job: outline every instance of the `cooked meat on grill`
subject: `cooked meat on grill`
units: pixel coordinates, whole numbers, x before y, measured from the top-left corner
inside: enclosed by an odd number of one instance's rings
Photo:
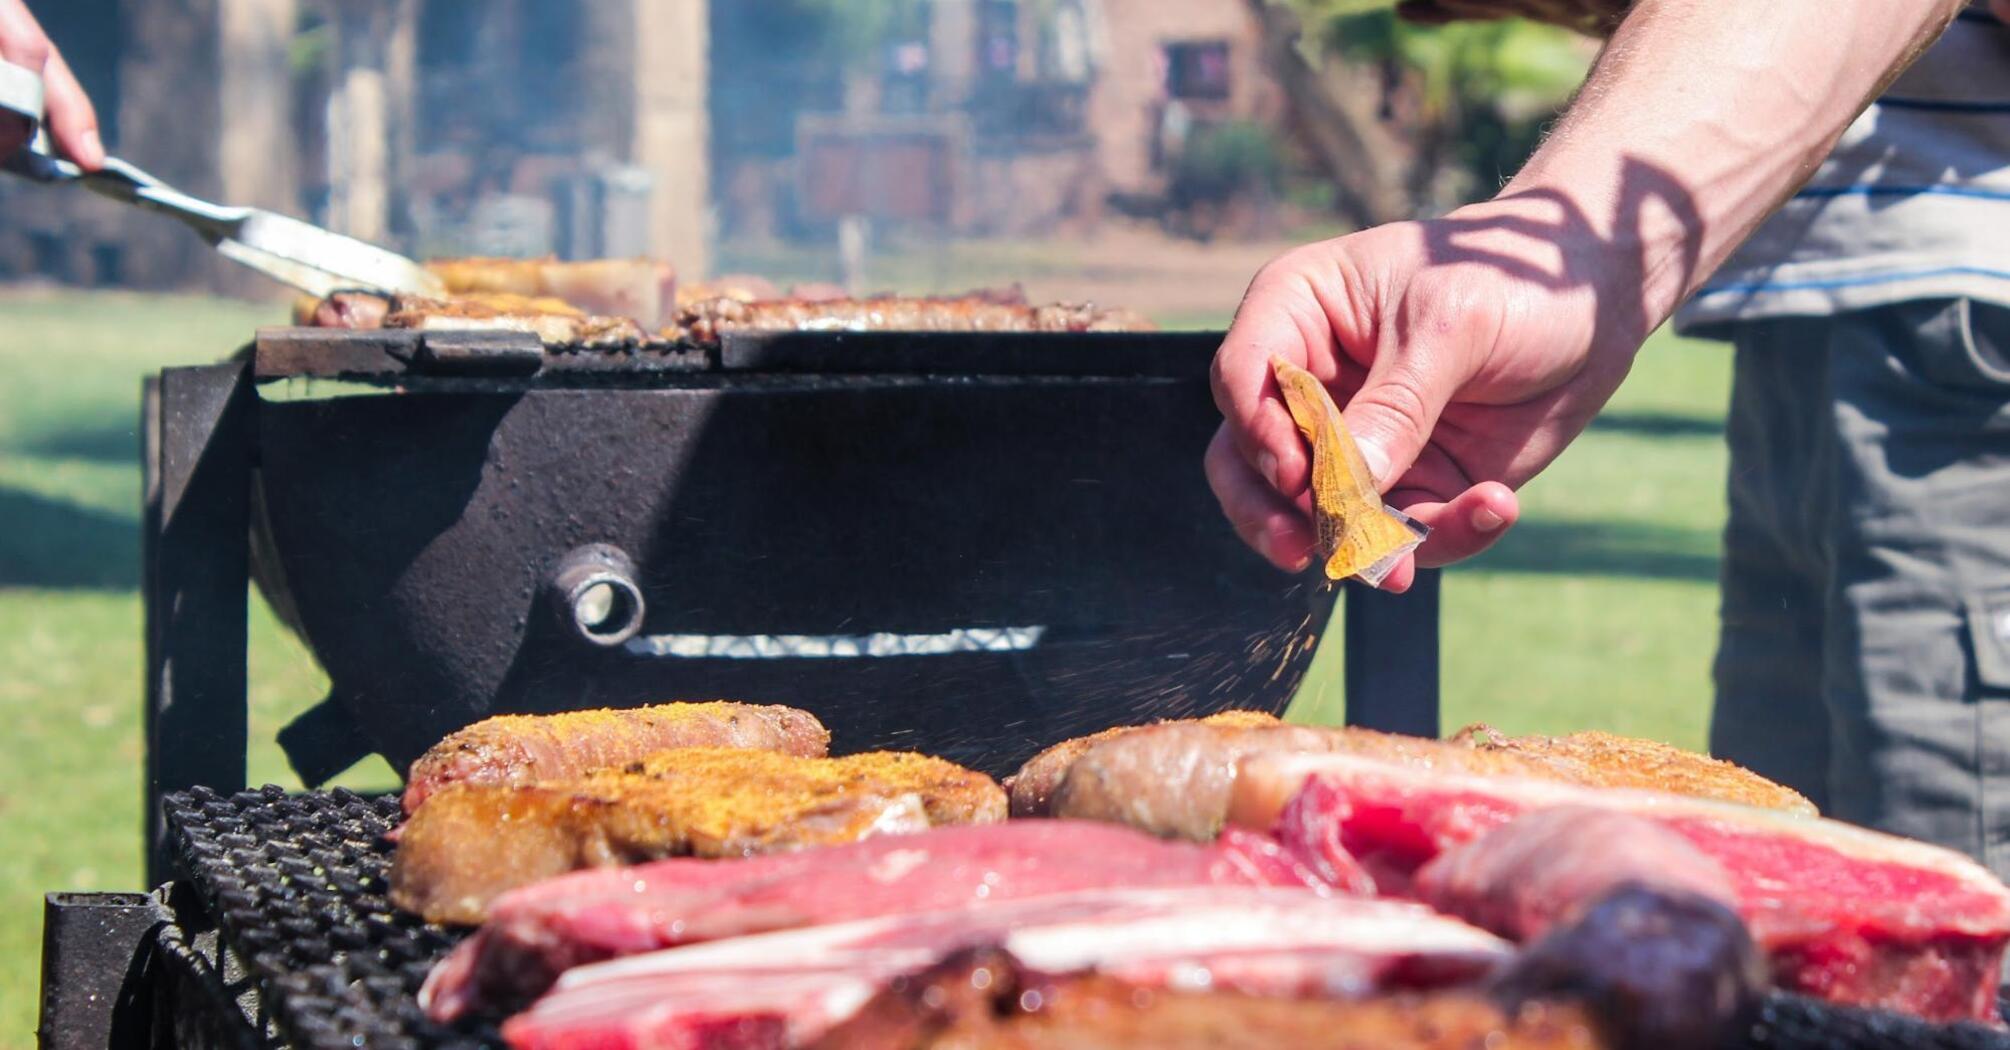
[[[717,342],[724,332],[735,331],[1065,332],[1148,331],[1153,327],[1138,315],[1080,304],[1031,305],[1017,294],[979,293],[958,297],[925,298],[887,297],[831,300],[790,299],[749,302],[727,297],[686,303],[678,312],[675,333],[701,343]]]
[[[676,296],[676,308],[681,309],[699,302],[718,299],[729,299],[744,302],[750,302],[783,298],[782,293],[773,283],[761,277],[750,275],[727,275],[703,282],[679,284]],[[790,298],[798,297],[798,292],[792,292]]]
[[[1839,1002],[1905,1011],[1936,1021],[1975,1020],[1997,1023],[1994,992],[2010,931],[2010,890],[1972,860],[1951,851],[1833,821],[1658,792],[1606,789],[1512,777],[1477,777],[1440,770],[1421,770],[1352,755],[1270,753],[1246,759],[1236,782],[1231,819],[1240,826],[1273,829],[1301,857],[1342,850],[1387,892],[1405,890],[1405,881],[1447,850],[1472,842],[1526,813],[1566,806],[1631,813],[1678,834],[1724,869],[1733,887],[1738,913],[1766,953],[1779,987]]]
[[[470,293],[443,300],[399,296],[384,322],[384,327],[424,331],[518,331],[534,334],[548,346],[603,348],[633,346],[648,342],[648,336],[638,322],[625,317],[590,315],[562,300],[550,297],[529,297],[513,293]]]
[[[455,782],[506,787],[573,778],[607,767],[629,763],[672,748],[703,746],[758,749],[809,758],[825,756],[830,734],[811,713],[788,707],[718,701],[664,704],[632,709],[591,710],[539,716],[495,716],[450,734],[412,764],[402,802],[409,816],[432,794]]]
[[[338,292],[324,299],[304,298],[296,302],[295,322],[303,326],[360,330],[375,330],[383,327],[394,305],[385,296],[367,292]]]
[[[709,1039],[730,1031],[734,1046],[800,1047],[850,1019],[872,996],[903,975],[919,972],[961,949],[994,944],[1039,973],[1097,973],[1143,988],[1167,988],[1193,981],[1204,971],[1213,990],[1286,998],[1359,997],[1386,990],[1442,988],[1475,982],[1508,957],[1506,944],[1481,931],[1409,902],[1318,896],[1303,889],[1210,887],[1181,889],[1118,889],[974,905],[963,909],[862,920],[686,946],[570,970],[537,1004],[504,1024],[503,1035],[516,1050],[556,1050],[563,1047],[630,1048],[715,1045]]]
[[[1007,953],[991,947],[959,952],[923,973],[895,980],[847,1021],[811,1044],[811,1050],[1273,1050],[1593,1050],[1604,1045],[1580,1008],[1559,1003],[1531,1003],[1509,1014],[1482,995],[1461,991],[1381,995],[1356,1000],[1282,999],[1214,992],[1158,990],[1100,976],[1057,977],[1033,972]]]
[[[1574,921],[1582,911],[1623,885],[1636,885],[1692,894],[1734,907],[1737,897],[1729,875],[1720,864],[1674,830],[1638,815],[1618,810],[1565,805],[1526,813],[1473,841],[1448,849],[1417,870],[1411,892],[1420,901],[1519,943],[1533,940],[1559,925]]]
[[[1142,728],[1138,726],[1120,726],[1092,734],[1063,741],[1040,752],[1026,762],[1005,784],[1011,798],[1011,812],[1013,817],[1036,817],[1052,815],[1051,798],[1074,762],[1095,745]],[[1204,725],[1242,728],[1281,725],[1281,720],[1265,712],[1236,710],[1220,713],[1197,720]]]
[[[1603,786],[1666,791],[1695,797],[1716,799],[1811,816],[1818,814],[1815,805],[1797,792],[1728,762],[1662,743],[1595,731],[1583,731],[1561,736],[1508,736],[1483,724],[1468,727],[1451,738],[1480,750],[1509,752],[1565,767],[1580,767],[1588,771],[1583,782]]]
[[[425,265],[442,280],[449,297],[512,297],[528,300],[550,299],[566,304],[584,314],[631,319],[646,329],[659,327],[676,311],[676,275],[668,263],[645,259],[616,259],[563,262],[553,259],[464,258],[431,261]]]
[[[472,924],[484,919],[489,901],[509,889],[583,868],[628,864],[674,856],[727,857],[781,852],[926,829],[931,826],[1004,820],[1005,793],[989,778],[940,759],[914,754],[879,752],[834,759],[805,758],[749,749],[688,747],[578,778],[515,786],[455,784],[432,795],[404,824],[390,876],[393,902],[432,921]]]
[[[1011,783],[1017,816],[1050,815],[1119,822],[1162,835],[1206,840],[1221,826],[1241,758],[1265,752],[1366,754],[1413,766],[1486,775],[1518,775],[1594,786],[1653,787],[1677,793],[1810,813],[1813,808],[1797,794],[1729,764],[1662,745],[1603,734],[1580,734],[1570,737],[1507,738],[1479,727],[1448,742],[1361,729],[1289,725],[1243,715],[1227,720],[1170,722],[1103,733],[1054,746],[1031,761]]]
[[[1441,767],[1464,768],[1453,763],[1481,763],[1489,770],[1531,772],[1511,756],[1480,753],[1441,742],[1358,729],[1288,725],[1211,725],[1195,722],[1174,722],[1132,730],[1090,746],[1072,763],[1051,795],[1049,810],[1054,816],[1119,822],[1159,835],[1205,841],[1220,832],[1240,758],[1267,751],[1304,752],[1363,751]]]
[[[1745,1031],[1768,982],[1764,959],[1736,912],[1710,896],[1628,882],[1596,899],[1570,923],[1558,927],[1517,956],[1494,982],[1494,998],[1509,1005],[1562,1000],[1587,1004],[1608,1036],[1620,1045],[1641,1050],[1713,1050],[1733,1044],[1726,1034]]]
[[[438,1020],[453,1020],[469,1013],[503,1013],[525,1005],[573,966],[686,944],[791,928],[1102,889],[1225,886],[1317,887],[1317,881],[1277,860],[1282,849],[1269,837],[1233,830],[1208,846],[1162,841],[1116,825],[1059,821],[1016,821],[989,825],[939,828],[909,836],[883,837],[813,851],[716,861],[670,859],[627,868],[583,871],[523,887],[494,900],[486,923],[430,974],[421,1000]]]

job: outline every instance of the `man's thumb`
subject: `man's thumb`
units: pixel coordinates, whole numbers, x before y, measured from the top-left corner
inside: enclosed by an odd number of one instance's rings
[[[1376,362],[1362,387],[1346,407],[1344,415],[1369,470],[1375,476],[1379,489],[1386,493],[1412,465],[1423,450],[1450,395],[1404,364]]]

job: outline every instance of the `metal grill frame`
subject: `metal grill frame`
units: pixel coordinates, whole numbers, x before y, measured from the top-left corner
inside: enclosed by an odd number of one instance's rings
[[[614,352],[551,353],[513,333],[365,333],[269,329],[225,364],[165,369],[144,385],[141,434],[144,446],[143,594],[146,665],[144,724],[146,872],[153,894],[51,894],[46,904],[41,1045],[50,1048],[196,1046],[242,1050],[326,1042],[303,1030],[283,1031],[264,1003],[275,971],[259,968],[257,946],[233,942],[227,901],[202,895],[213,883],[190,858],[191,840],[169,826],[170,796],[183,808],[247,789],[247,637],[253,470],[259,459],[257,383],[296,378],[330,378],[443,389],[498,382],[622,386],[667,373],[1081,374],[1086,367],[1078,338],[887,333],[731,334],[714,346],[675,345]],[[1345,588],[1345,688],[1349,724],[1438,736],[1438,573],[1427,570],[1407,596],[1391,596],[1351,583]],[[1220,333],[1097,337],[1092,366],[1114,374],[1190,378],[1203,375]],[[313,792],[304,798],[358,805],[354,796]],[[237,798],[274,802],[271,788]]]
[[[1203,377],[1220,333],[1054,336],[1008,334],[816,333],[730,334],[720,345],[637,352],[542,353],[516,333],[402,333],[280,329],[261,331],[256,342],[224,365],[166,369],[146,385],[143,418],[146,504],[142,587],[146,630],[145,797],[148,885],[158,885],[170,876],[161,803],[167,793],[203,786],[230,793],[247,787],[246,625],[253,468],[259,459],[258,382],[296,378],[336,378],[410,387],[451,389],[470,382],[640,384],[663,372],[972,374],[1071,374]],[[1394,596],[1351,582],[1344,589],[1344,685],[1348,724],[1419,735],[1439,736],[1439,573],[1424,570],[1408,595]]]

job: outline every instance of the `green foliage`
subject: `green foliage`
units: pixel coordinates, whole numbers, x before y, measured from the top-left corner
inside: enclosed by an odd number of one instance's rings
[[[881,50],[892,39],[922,35],[927,29],[929,0],[786,0],[786,4],[797,9],[793,20],[807,21],[819,27],[814,34],[805,34],[823,43],[826,59],[842,66],[869,65],[880,58]]]
[[[1461,22],[1437,26],[1416,25],[1397,18],[1386,2],[1371,0],[1290,0],[1307,28],[1308,43],[1323,60],[1390,66],[1414,97],[1417,138],[1437,145],[1419,158],[1424,165],[1453,167],[1464,174],[1467,194],[1489,193],[1518,167],[1539,143],[1543,125],[1561,108],[1584,78],[1593,49],[1589,42],[1569,31],[1520,19]]]
[[[1244,194],[1275,195],[1281,187],[1284,172],[1283,151],[1274,133],[1262,123],[1246,120],[1230,120],[1200,125],[1192,133],[1176,161],[1173,177],[1172,195],[1175,206],[1224,202]]]

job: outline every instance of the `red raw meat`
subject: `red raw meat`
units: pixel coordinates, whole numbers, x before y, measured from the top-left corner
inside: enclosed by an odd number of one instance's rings
[[[1568,805],[1622,811],[1656,821],[1718,862],[1729,875],[1739,913],[1768,957],[1778,986],[1838,1002],[1902,1010],[1937,1021],[1976,1020],[1999,1024],[1993,998],[2006,943],[2010,943],[2010,891],[1980,866],[1952,851],[1831,821],[1653,792],[1598,789],[1510,778],[1479,778],[1409,769],[1347,755],[1263,755],[1243,762],[1231,819],[1244,826],[1275,827],[1294,853],[1341,852],[1360,861],[1384,892],[1408,893],[1417,870],[1451,847],[1471,842],[1522,813]]]
[[[1382,990],[1438,988],[1477,980],[1509,955],[1504,941],[1416,904],[1372,899],[1323,897],[1290,888],[1204,887],[1169,889],[1108,889],[857,921],[738,938],[660,951],[573,970],[543,1000],[506,1023],[502,1033],[515,1050],[615,1050],[785,1047],[804,1044],[849,1017],[895,978],[925,970],[952,953],[975,947],[999,947],[1032,972],[1051,975],[1098,973],[1141,987],[1292,997],[1362,997]]]
[[[1579,913],[1619,887],[1630,884],[1695,894],[1736,910],[1737,893],[1725,868],[1678,832],[1652,820],[1617,809],[1562,806],[1527,813],[1469,843],[1449,848],[1418,870],[1411,890],[1417,900],[1517,942],[1532,941],[1557,925],[1574,921]],[[1314,806],[1286,807],[1302,820],[1316,819]],[[1329,833],[1339,833],[1340,823],[1324,821]]]
[[[817,924],[1112,887],[1285,886],[1328,893],[1328,886],[1267,836],[1233,830],[1212,846],[1166,842],[1127,828],[1094,822],[1031,820],[984,826],[952,827],[806,852],[733,860],[672,859],[628,868],[590,870],[556,878],[505,894],[492,904],[489,921],[433,971],[421,997],[433,1017],[448,1021],[473,1012],[503,1013],[531,1001],[571,967],[691,943]]]

